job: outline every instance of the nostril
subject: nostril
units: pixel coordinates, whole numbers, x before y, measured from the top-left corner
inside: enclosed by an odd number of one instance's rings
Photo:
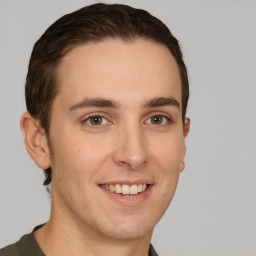
[[[123,166],[130,166],[130,164],[124,161],[120,161],[119,163]]]
[[[144,165],[146,161],[141,161],[138,159],[135,160],[137,161],[119,161],[118,163],[120,166],[128,168],[132,170],[135,170],[139,168],[143,165]]]

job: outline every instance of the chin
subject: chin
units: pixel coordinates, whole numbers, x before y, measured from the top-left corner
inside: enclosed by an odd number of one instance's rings
[[[121,223],[111,223],[114,225],[108,225],[104,227],[103,228],[103,224],[100,228],[101,228],[101,233],[106,237],[113,240],[136,240],[147,237],[147,236],[151,237],[153,230],[154,227],[156,223],[153,221],[143,221],[137,222],[135,221],[131,222],[124,219]]]

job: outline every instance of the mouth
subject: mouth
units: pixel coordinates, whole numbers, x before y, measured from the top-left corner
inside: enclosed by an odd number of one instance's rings
[[[124,181],[113,181],[111,182],[98,184],[101,190],[112,200],[117,203],[124,206],[137,206],[147,201],[151,198],[151,194],[153,193],[153,188],[155,184],[151,181],[142,180],[140,181],[126,181],[122,180]]]
[[[101,187],[106,190],[120,195],[127,196],[134,196],[144,192],[144,191],[148,188],[149,184],[142,183],[144,184],[131,184],[133,185],[125,184],[100,184],[100,188]]]

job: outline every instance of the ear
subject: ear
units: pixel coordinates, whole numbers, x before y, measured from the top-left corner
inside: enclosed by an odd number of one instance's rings
[[[190,120],[191,119],[187,118],[186,117],[183,130],[184,138],[184,141],[185,139],[188,136],[190,128]],[[184,170],[185,166],[184,158],[185,158],[186,151],[185,140],[183,144],[182,156],[181,157],[180,168],[180,172],[182,172]]]
[[[25,112],[22,117],[20,122],[20,126],[23,133],[25,146],[29,154],[34,161],[38,166],[39,167],[43,169],[46,169],[50,167],[50,151],[48,145],[47,137],[45,132],[43,128],[41,128],[39,121],[34,118],[27,112]]]

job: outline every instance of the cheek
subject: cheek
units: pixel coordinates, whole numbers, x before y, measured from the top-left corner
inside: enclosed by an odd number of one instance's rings
[[[89,176],[96,174],[102,164],[108,155],[108,148],[110,148],[107,143],[99,143],[99,141],[95,139],[89,138],[80,133],[78,136],[73,136],[63,135],[62,137],[66,139],[59,140],[55,140],[55,146],[53,147],[54,153],[54,165],[57,172],[61,172],[61,175],[69,176],[69,178],[76,178],[83,181],[83,177],[89,181],[90,181]]]
[[[151,141],[150,152],[151,158],[153,158],[156,163],[165,174],[167,175],[178,170],[179,170],[181,159],[182,161],[182,154],[184,145],[183,140],[181,136],[177,135],[178,136],[171,136],[159,139],[160,138],[156,138],[152,140]]]
[[[99,143],[93,143],[81,137],[70,136],[70,138],[66,135],[65,139],[57,141],[54,148],[53,146],[54,153],[52,179],[52,192],[55,197],[61,198],[70,209],[76,208],[75,212],[83,212],[86,207],[83,205],[87,205],[88,195],[92,198],[95,196],[91,192],[91,190],[94,186],[95,180],[100,170],[105,155],[104,151]],[[85,202],[86,203],[81,205],[81,202]]]
[[[169,136],[160,140],[158,137],[154,142],[154,147],[151,146],[151,157],[152,163],[154,167],[155,176],[157,181],[158,189],[161,193],[160,199],[159,201],[161,206],[165,210],[168,206],[175,192],[178,183],[180,171],[180,166],[182,157],[183,144],[183,140],[181,135],[180,137],[177,133],[176,136]]]

